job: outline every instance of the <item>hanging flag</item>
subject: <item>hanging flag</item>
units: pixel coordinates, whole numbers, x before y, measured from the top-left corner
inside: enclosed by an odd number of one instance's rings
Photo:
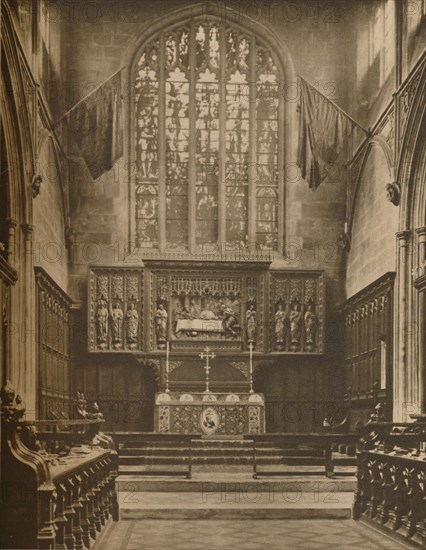
[[[311,188],[316,189],[327,176],[339,156],[345,148],[345,143],[355,126],[362,128],[341,109],[302,78],[299,76],[300,92],[300,107],[298,153],[297,163],[301,171],[302,176],[308,183]]]
[[[77,145],[93,179],[97,178],[110,169],[123,154],[123,129],[121,91],[121,69],[82,100],[69,111],[64,117],[68,123],[69,138]]]

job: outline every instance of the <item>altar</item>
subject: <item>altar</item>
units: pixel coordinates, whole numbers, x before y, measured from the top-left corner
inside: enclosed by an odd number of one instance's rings
[[[199,393],[195,392],[185,393],[172,391],[168,393],[164,392],[156,394],[155,405],[155,432],[160,433],[196,433],[208,436],[222,436],[249,434],[260,434],[265,433],[265,404],[263,395],[256,393],[223,393],[209,392]]]

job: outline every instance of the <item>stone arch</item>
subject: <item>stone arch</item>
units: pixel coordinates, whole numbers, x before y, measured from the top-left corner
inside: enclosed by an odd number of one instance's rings
[[[395,270],[395,239],[394,235],[398,229],[398,209],[388,200],[386,186],[393,181],[392,155],[388,145],[379,137],[370,140],[366,148],[357,182],[356,192],[350,215],[349,231],[351,236],[351,245],[347,258],[347,279],[346,284],[348,298],[381,276],[386,272]]]
[[[123,135],[124,150],[127,151],[127,163],[129,175],[128,203],[128,212],[130,241],[135,239],[135,223],[132,217],[135,207],[131,188],[135,165],[135,154],[132,141],[133,137],[133,114],[131,110],[135,93],[134,86],[134,75],[139,53],[146,43],[161,32],[177,26],[195,18],[201,22],[208,20],[219,23],[223,22],[224,18],[222,13],[216,14],[213,4],[191,6],[183,7],[165,14],[161,17],[152,17],[135,31],[129,41],[126,49],[121,58],[122,64],[125,69],[124,73],[125,98],[124,119],[130,125]],[[297,107],[299,91],[296,74],[291,54],[286,44],[273,29],[256,20],[247,17],[242,20],[241,13],[231,8],[227,8],[228,23],[234,28],[243,32],[249,32],[261,39],[274,55],[279,70],[283,80],[280,84],[280,94],[286,94],[280,117],[280,132],[283,137],[284,147],[281,153],[280,163],[284,166],[295,166],[297,154],[296,148],[298,127],[297,118]],[[278,242],[284,241],[287,230],[286,202],[287,188],[292,177],[288,170],[283,169],[283,182],[279,191],[280,195],[279,204],[282,214],[279,214]],[[287,86],[293,87],[288,92],[292,97],[287,100]],[[297,89],[297,97],[293,97],[294,93],[293,86]]]
[[[400,141],[400,155],[397,162],[396,179],[401,189],[401,199],[399,217],[399,230],[397,234],[397,275],[395,287],[394,331],[395,335],[394,362],[394,402],[395,420],[410,421],[409,413],[424,412],[426,396],[426,380],[424,370],[424,362],[426,355],[424,338],[426,297],[424,286],[418,284],[419,269],[425,257],[426,237],[426,144],[424,140],[424,126],[426,122],[426,105],[424,101],[424,84],[426,76],[426,64],[423,64],[417,86],[410,98],[410,105]]]
[[[383,184],[384,195],[385,197],[386,186],[385,184],[393,181],[394,177],[394,164],[392,151],[385,139],[380,135],[376,135],[371,138],[366,145],[365,150],[363,154],[360,168],[355,185],[355,191],[349,215],[349,233],[351,232],[354,215],[356,210],[360,193],[360,189],[364,174],[365,169],[368,163],[371,154],[374,148],[379,148],[383,154],[386,161],[389,174],[389,180]]]

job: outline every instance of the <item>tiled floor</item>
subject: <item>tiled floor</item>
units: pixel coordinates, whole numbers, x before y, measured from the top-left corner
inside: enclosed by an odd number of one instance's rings
[[[108,528],[105,534],[96,546],[100,550],[262,550],[328,550],[332,548],[336,550],[378,550],[382,549],[393,550],[400,550],[402,547],[387,537],[352,520],[324,520],[260,520],[256,521],[242,520],[191,520],[187,521],[171,520],[143,520],[121,521]]]

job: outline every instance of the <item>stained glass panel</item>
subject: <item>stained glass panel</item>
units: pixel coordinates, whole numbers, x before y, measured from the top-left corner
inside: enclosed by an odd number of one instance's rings
[[[225,234],[227,242],[247,243],[250,226],[260,247],[275,247],[278,240],[278,224],[279,178],[278,171],[279,145],[278,89],[280,74],[269,50],[252,36],[228,25],[223,26],[208,18],[202,22],[190,22],[165,32],[161,39],[154,40],[143,49],[135,70],[136,160],[135,185],[136,243],[143,248],[160,246],[158,234],[159,227],[165,227],[162,246],[186,251],[192,239],[188,228],[195,228],[195,244],[216,243],[219,235],[219,218],[226,221]],[[250,102],[253,95],[249,84],[255,82],[255,110]],[[252,195],[253,205],[249,206],[249,184],[257,186]],[[189,220],[189,212],[195,212],[195,219]],[[256,214],[249,221],[249,211]],[[221,58],[222,46],[227,53]],[[160,196],[166,203],[159,205]],[[163,68],[158,62],[164,59]],[[159,213],[166,219],[159,220]]]
[[[256,220],[256,242],[262,248],[271,248],[276,249],[278,240],[278,100],[278,71],[270,55],[262,46],[257,46],[257,58],[256,117],[257,155],[256,153],[257,167]]]
[[[207,68],[204,72],[199,72],[196,84],[196,243],[200,245],[206,243],[216,243],[218,238],[218,198],[219,172],[218,168],[219,162],[219,85],[216,74]]]
[[[137,67],[135,103],[136,109],[136,205],[136,246],[154,247],[158,245],[158,103],[158,70],[159,42],[157,41],[147,47],[145,51],[141,56]]]

